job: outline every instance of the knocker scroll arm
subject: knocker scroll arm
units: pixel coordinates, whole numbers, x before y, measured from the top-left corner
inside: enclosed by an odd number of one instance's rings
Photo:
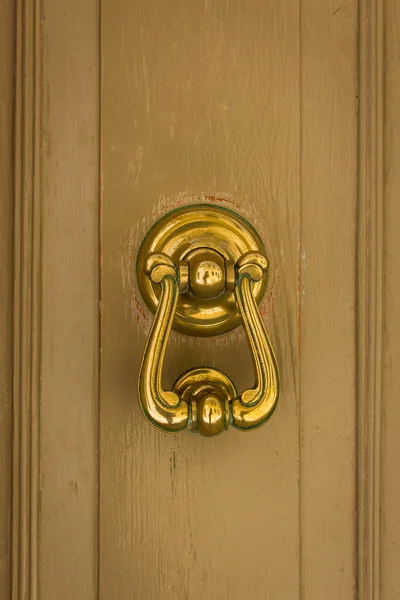
[[[160,253],[150,255],[146,262],[146,273],[153,283],[161,284],[161,294],[155,317],[144,352],[139,377],[139,396],[144,415],[152,425],[162,430],[176,432],[182,430],[188,425],[189,417],[189,406],[173,392],[163,390],[161,382],[165,353],[176,308],[179,291],[179,275],[177,269],[171,259],[165,255]]]
[[[245,326],[249,342],[255,370],[256,380],[254,387],[245,391],[237,398],[232,401],[231,405],[232,425],[241,430],[249,430],[257,428],[266,422],[272,415],[277,403],[279,391],[279,379],[277,362],[273,348],[252,292],[253,283],[260,280],[266,273],[268,266],[267,260],[263,255],[250,252],[240,258],[237,264],[237,279],[235,291],[236,300]]]

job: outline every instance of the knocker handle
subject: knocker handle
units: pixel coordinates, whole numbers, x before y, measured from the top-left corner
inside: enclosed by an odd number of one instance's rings
[[[190,214],[187,209],[181,209],[181,216],[173,212],[170,221],[164,219],[160,230],[168,232],[169,238],[162,237],[157,230],[153,232],[151,242],[143,245],[138,259],[139,281],[142,291],[149,290],[142,284],[145,277],[155,291],[159,287],[155,318],[146,344],[139,376],[139,399],[144,415],[153,426],[164,431],[177,432],[184,429],[207,436],[219,434],[230,425],[244,431],[258,428],[270,418],[277,404],[279,392],[279,376],[275,354],[257,305],[257,292],[265,288],[268,264],[265,254],[259,251],[260,240],[252,228],[238,216],[213,207],[197,208],[199,223],[210,221],[211,231],[206,229],[199,235],[194,228],[191,238],[185,226]],[[185,297],[182,307],[187,307],[190,298],[201,325],[211,333],[230,320],[234,324],[236,315],[245,327],[254,363],[255,385],[239,394],[229,377],[216,369],[203,367],[193,369],[181,376],[170,391],[163,390],[161,382],[164,358],[170,332],[177,318],[180,297]],[[241,225],[236,235],[242,240],[244,230],[249,238],[236,245],[232,230],[237,221]],[[207,315],[216,312],[208,309],[217,306],[218,322],[207,321]],[[229,222],[230,228],[219,221],[223,216]],[[216,228],[221,237],[215,237],[211,234]],[[186,245],[181,241],[184,226]],[[176,245],[176,238],[182,243],[182,248]],[[226,238],[233,248],[226,248]],[[202,310],[206,316],[201,322]]]

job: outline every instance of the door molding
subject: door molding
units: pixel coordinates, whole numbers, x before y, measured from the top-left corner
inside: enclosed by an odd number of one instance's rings
[[[14,295],[13,318],[13,438],[12,517],[12,599],[27,598],[34,600],[38,597],[39,493],[39,427],[41,328],[41,282],[42,278],[41,239],[41,116],[42,97],[41,74],[40,1],[18,0],[16,12],[16,25],[14,167]]]
[[[372,600],[379,597],[380,587],[380,471],[381,438],[382,347],[383,311],[382,293],[383,285],[383,67],[383,2],[379,0],[362,0],[359,4],[359,113],[358,140],[358,212],[357,237],[357,438],[357,599],[362,600]]]
[[[8,598],[14,600],[46,598],[97,598],[97,569],[98,551],[97,528],[97,421],[99,342],[99,78],[99,1],[81,0],[56,3],[45,0],[18,0],[15,11],[14,192],[14,227],[12,370],[12,437],[9,461],[12,465],[10,576],[7,582]],[[76,260],[77,254],[86,260]],[[80,331],[80,336],[68,331]]]

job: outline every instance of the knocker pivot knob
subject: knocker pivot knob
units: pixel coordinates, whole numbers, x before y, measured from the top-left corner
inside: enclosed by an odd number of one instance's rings
[[[188,269],[189,288],[188,289],[193,296],[200,299],[213,299],[217,298],[224,292],[228,290],[233,291],[234,287],[234,270],[233,261],[226,261],[223,256],[214,250],[207,248],[198,248],[188,254],[186,258]],[[182,260],[181,265],[184,264]]]

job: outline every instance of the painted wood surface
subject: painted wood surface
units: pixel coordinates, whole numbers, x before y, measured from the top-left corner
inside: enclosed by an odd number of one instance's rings
[[[357,245],[357,315],[356,323],[357,339],[357,497],[357,598],[373,600],[381,595],[381,546],[380,542],[381,518],[381,468],[382,376],[383,291],[382,287],[383,265],[383,201],[384,197],[383,180],[384,165],[383,112],[383,39],[384,27],[382,2],[361,2],[359,16],[359,69],[358,76],[359,98],[358,154]]]
[[[381,154],[384,158],[381,183],[383,204],[382,217],[382,237],[383,251],[381,255],[382,262],[379,266],[382,270],[382,302],[381,313],[383,318],[381,335],[382,369],[379,382],[382,401],[381,414],[380,447],[380,469],[375,484],[380,486],[380,536],[378,540],[380,572],[380,599],[385,600],[394,600],[400,596],[400,470],[398,465],[400,453],[400,295],[400,255],[399,250],[400,228],[400,18],[400,4],[392,0],[388,0],[384,4],[383,18],[385,26],[385,38],[380,40],[383,52],[384,69],[382,73],[381,96],[381,106],[385,116],[382,127]]]
[[[0,117],[1,338],[0,385],[0,591],[9,600],[224,598],[397,600],[400,594],[400,477],[397,465],[400,450],[398,236],[400,225],[399,182],[399,9],[396,0],[254,2],[163,2],[101,1],[91,0],[40,4],[19,0],[15,13],[11,2],[2,2]],[[173,207],[200,199],[232,208],[249,219],[264,238],[271,265],[268,293],[262,309],[277,350],[283,383],[280,407],[267,427],[247,435],[232,431],[214,440],[159,434],[144,421],[137,404],[136,383],[141,355],[152,318],[140,300],[133,271],[137,247],[151,223]],[[207,363],[227,371],[241,389],[252,382],[251,362],[242,330],[218,338],[199,341],[174,334],[169,346],[165,382],[169,386],[185,368]],[[99,311],[100,265],[103,272],[101,345]],[[100,89],[100,33],[103,77]]]
[[[42,244],[43,268],[42,306],[41,454],[40,463],[40,562],[40,600],[91,600],[97,597],[97,557],[98,549],[97,526],[97,474],[99,334],[99,63],[98,49],[99,29],[99,7],[96,0],[95,1],[43,2],[43,98],[42,137],[43,151],[42,192]]]
[[[299,3],[260,2],[250,8],[247,3],[192,3],[190,8],[179,2],[128,3],[103,2],[102,23],[103,80],[102,104],[103,262],[101,406],[100,592],[105,596],[162,598],[263,598],[267,597],[352,598],[354,593],[355,426],[355,270],[357,13],[355,2],[346,2],[335,16],[328,3]],[[139,363],[151,319],[137,292],[134,265],[138,245],[152,222],[173,207],[200,199],[220,202],[247,216],[264,238],[272,266],[269,295],[263,310],[277,348],[283,384],[279,410],[267,427],[246,436],[234,431],[216,440],[164,435],[152,430],[143,419],[137,404],[136,385]],[[202,342],[176,335],[170,343],[165,380],[168,385],[188,367],[209,363],[226,371],[242,389],[252,378],[248,352],[241,330],[230,335]]]
[[[11,508],[12,466],[11,461],[12,435],[12,352],[13,289],[13,146],[14,84],[15,44],[15,17],[12,0],[0,3],[0,21],[2,25],[2,34],[0,38],[0,187],[0,353],[0,476],[1,480],[0,491],[0,588],[8,598],[11,591]]]
[[[102,183],[103,187],[102,234],[103,262],[101,400],[100,594],[104,597],[132,598],[245,598],[250,591],[252,597],[296,597],[299,584],[298,451],[299,356],[298,351],[298,255],[300,199],[299,170],[299,11],[294,2],[257,2],[249,11],[247,3],[159,2],[102,2]],[[199,200],[220,203],[246,216],[263,236],[271,266],[268,297],[263,309],[279,356],[283,390],[279,410],[268,426],[247,436],[233,430],[216,439],[161,434],[145,423],[136,397],[138,370],[151,319],[137,291],[134,269],[138,246],[151,224],[171,208]],[[242,328],[228,335],[200,341],[174,334],[167,353],[165,381],[168,386],[187,368],[204,364],[216,366],[231,376],[240,390],[252,384],[253,376],[250,357]]]
[[[300,563],[301,576],[300,597],[309,600],[355,598],[355,537],[354,518],[356,494],[355,466],[356,416],[355,311],[357,164],[357,3],[350,1],[338,4],[315,1],[302,2],[301,21],[301,126],[300,149],[301,196],[300,271],[300,476]]]
[[[14,225],[13,238],[13,279],[12,356],[13,362],[12,409],[12,496],[11,595],[13,599],[38,598],[39,564],[39,436],[41,307],[40,303],[42,279],[40,237],[41,227],[40,162],[41,136],[40,125],[41,47],[39,43],[40,20],[37,5],[22,0],[16,4],[15,53],[14,159],[13,170],[14,181],[13,192]]]

